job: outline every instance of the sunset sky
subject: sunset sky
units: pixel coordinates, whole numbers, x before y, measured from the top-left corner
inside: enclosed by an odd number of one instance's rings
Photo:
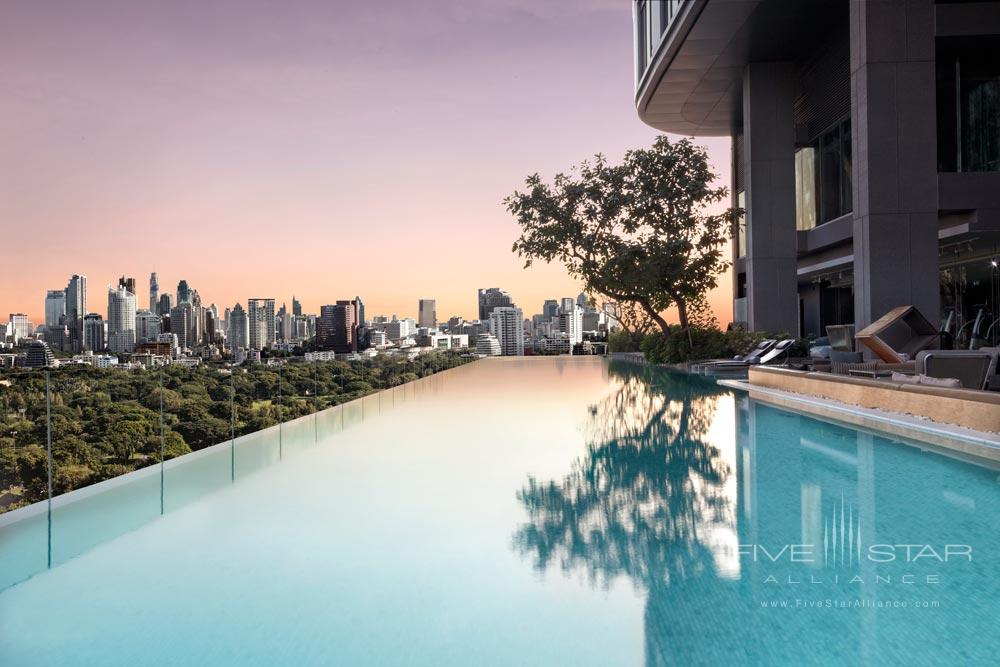
[[[105,286],[123,273],[138,279],[140,306],[146,306],[149,272],[157,270],[162,291],[173,292],[182,277],[220,309],[251,297],[300,298],[307,313],[324,303],[361,294],[369,314],[415,316],[418,298],[437,298],[438,317],[476,317],[476,288],[497,286],[509,290],[527,316],[540,311],[543,299],[576,295],[580,286],[557,265],[526,269],[509,249],[519,230],[500,202],[533,171],[550,176],[600,151],[616,161],[626,149],[650,144],[657,133],[638,120],[634,107],[630,4],[617,0],[471,0],[265,2],[5,1],[0,16],[0,212],[5,250],[0,283],[0,317],[24,311],[41,324],[45,290],[63,288],[72,272],[89,276],[89,310],[106,312]],[[728,184],[728,140],[707,140],[716,170]],[[723,325],[730,316],[728,277],[713,301]]]

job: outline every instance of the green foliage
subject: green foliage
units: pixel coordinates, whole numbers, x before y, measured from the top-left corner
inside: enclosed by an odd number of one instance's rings
[[[649,362],[661,364],[673,364],[712,359],[725,359],[751,352],[762,340],[769,339],[783,340],[791,337],[787,333],[748,332],[740,328],[735,328],[724,332],[715,327],[699,327],[693,326],[685,330],[678,326],[671,326],[667,335],[657,332],[646,335],[641,342],[640,348]],[[808,355],[808,341],[804,339],[797,339],[788,352],[789,357],[803,357]]]
[[[620,165],[610,165],[601,154],[575,168],[568,174],[558,173],[549,184],[536,173],[526,178],[524,191],[516,191],[504,200],[507,209],[515,218],[523,231],[512,247],[529,267],[534,260],[561,262],[571,274],[583,280],[587,292],[597,293],[622,303],[636,305],[659,325],[663,335],[670,335],[669,326],[659,313],[676,306],[682,328],[689,327],[689,311],[703,301],[728,265],[722,251],[740,212],[730,208],[714,215],[707,211],[727,198],[726,187],[715,187],[716,176],[710,168],[706,149],[686,139],[673,142],[661,135],[650,148],[628,151]]]
[[[380,357],[365,361],[304,363],[301,357],[288,359],[282,366],[254,365],[235,369],[231,376],[227,368],[209,365],[193,368],[169,367],[156,371],[102,370],[76,366],[61,367],[50,374],[53,487],[57,494],[84,486],[160,461],[162,418],[163,458],[169,459],[228,440],[233,434],[242,435],[321,410],[384,388],[396,386],[468,361],[453,351],[419,356],[412,361]],[[14,369],[0,371],[0,378],[11,384],[0,383],[0,513],[47,497],[45,373]]]

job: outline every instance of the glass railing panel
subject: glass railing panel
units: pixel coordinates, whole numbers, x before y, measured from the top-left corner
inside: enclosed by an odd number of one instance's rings
[[[48,567],[48,540],[49,516],[46,502],[41,502],[33,505],[12,510],[0,516],[0,591],[26,579]]]
[[[317,431],[318,437],[321,442],[325,439],[338,433],[343,430],[343,410],[342,406],[337,406],[321,411],[317,416]]]
[[[346,429],[361,423],[363,420],[363,412],[362,403],[359,399],[343,404],[343,420],[344,428]]]
[[[238,480],[277,463],[280,459],[281,454],[280,450],[279,429],[277,425],[267,429],[238,437],[235,442],[235,476]]]
[[[299,453],[304,450],[315,446],[317,439],[317,423],[314,415],[307,415],[282,424],[281,428],[282,450],[284,458]]]
[[[227,441],[174,460],[168,460],[164,465],[164,511],[169,512],[184,506],[233,483],[233,455],[232,442]]]
[[[161,454],[159,394],[160,374],[154,371],[77,367],[51,371],[51,436],[53,471],[52,534],[51,546],[52,564],[59,564],[98,544],[128,532],[160,515],[160,458]]]

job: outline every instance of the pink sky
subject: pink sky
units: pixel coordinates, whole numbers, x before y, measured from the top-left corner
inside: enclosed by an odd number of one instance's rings
[[[558,265],[525,269],[509,249],[519,230],[500,202],[533,171],[550,176],[600,151],[617,160],[627,148],[649,145],[657,133],[639,121],[634,110],[631,17],[628,3],[612,0],[254,2],[6,1],[0,26],[0,215],[6,252],[0,273],[0,313],[25,312],[40,324],[46,289],[63,288],[72,272],[89,276],[89,310],[106,312],[104,286],[123,274],[137,277],[140,305],[146,305],[149,271],[158,271],[162,291],[174,292],[181,277],[221,308],[255,295],[289,302],[295,293],[308,313],[336,299],[362,295],[369,314],[416,315],[418,298],[436,298],[438,315],[476,317],[476,288],[498,286],[510,291],[527,316],[540,311],[543,299],[576,295],[580,286]],[[728,184],[728,140],[707,140],[717,170]],[[713,300],[723,324],[729,317],[729,278]]]

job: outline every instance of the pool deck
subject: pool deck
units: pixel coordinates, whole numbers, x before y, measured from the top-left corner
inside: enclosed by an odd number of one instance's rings
[[[974,429],[954,424],[939,422],[917,415],[847,403],[825,396],[797,392],[742,380],[720,380],[717,384],[748,392],[752,398],[789,410],[901,438],[912,445],[994,466],[1000,465],[1000,433]]]

